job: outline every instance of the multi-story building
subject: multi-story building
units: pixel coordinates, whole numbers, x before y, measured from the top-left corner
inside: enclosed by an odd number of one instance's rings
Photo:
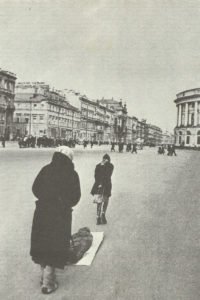
[[[81,111],[80,130],[80,140],[84,141],[82,140],[94,141],[98,140],[97,134],[96,117],[97,113],[99,114],[97,111],[97,105],[95,101],[90,100],[85,96],[81,96],[79,100],[80,100],[81,104]],[[101,134],[101,132],[99,127],[99,131]]]
[[[146,124],[145,129],[145,134],[144,141],[145,145],[149,145],[156,146],[162,143],[162,129],[157,126],[150,124]]]
[[[14,104],[15,92],[15,87],[16,75],[10,72],[0,69],[0,135],[5,137],[7,140],[12,139],[13,135],[13,115],[15,108]]]
[[[140,122],[138,119],[137,123],[136,132],[137,137],[137,141],[141,143],[145,143],[145,137],[146,127],[147,123],[146,125],[146,120],[142,119]]]
[[[81,105],[81,116],[80,135],[80,139],[83,140],[107,142],[113,141],[112,140],[114,124],[114,112],[113,110],[108,108],[104,105],[99,102],[101,101],[97,101],[89,100],[86,96],[82,96],[80,97]]]
[[[126,143],[132,143],[132,129],[133,121],[132,117],[127,115],[126,120],[126,137],[125,139]]]
[[[128,143],[136,143],[137,141],[137,126],[138,120],[137,118],[133,116],[128,116],[127,114],[126,123],[126,135],[125,142]]]
[[[175,136],[175,142],[176,146],[195,147],[197,146],[200,147],[200,88],[196,88],[194,89],[188,90],[181,92],[176,95],[177,98],[174,101],[176,105],[177,109],[177,124],[174,130]]]
[[[132,143],[136,143],[137,141],[137,129],[138,119],[134,116],[132,116]],[[139,142],[144,142],[142,141],[141,141]]]
[[[46,135],[47,137],[68,139],[71,138],[82,140],[102,142],[113,142],[136,143],[157,144],[161,142],[161,128],[150,124],[146,124],[146,120],[139,121],[136,117],[128,117],[126,104],[122,104],[122,100],[118,101],[111,99],[91,100],[71,90],[67,90],[68,98],[60,91],[53,89],[47,84],[43,82],[23,82],[16,85],[16,95],[15,102],[16,110],[14,114],[14,128],[13,130],[15,137],[27,135],[41,136]],[[75,106],[70,103],[71,101]]]
[[[46,135],[47,137],[58,138],[79,138],[80,111],[68,103],[64,94],[54,89],[51,89],[48,84],[35,82],[33,83],[19,83],[16,87],[16,95],[15,102],[16,110],[14,114],[14,126],[15,136],[29,135],[40,136]]]
[[[127,134],[127,111],[126,104],[123,105],[122,101],[117,101],[113,99],[102,99],[97,101],[99,102],[99,103],[107,108],[112,110],[114,114],[114,128],[113,132],[114,134],[111,140],[117,142],[125,142],[126,144]]]
[[[109,142],[111,142],[116,141],[115,132],[115,127],[114,129],[115,121],[115,112],[114,107],[113,107],[109,105],[109,100],[102,99],[96,101],[100,108],[104,110],[105,119],[104,120],[104,141]]]
[[[106,117],[105,129],[104,133],[105,133],[104,141],[109,142],[110,142],[114,141],[114,124],[115,120],[114,111],[111,109],[104,106],[104,109]]]

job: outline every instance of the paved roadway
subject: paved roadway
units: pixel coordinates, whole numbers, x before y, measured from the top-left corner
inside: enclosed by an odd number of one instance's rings
[[[59,288],[56,293],[46,296],[41,294],[39,284],[39,268],[31,260],[29,256],[30,233],[35,200],[31,192],[31,185],[40,168],[51,159],[53,149],[20,149],[12,147],[0,150],[0,270],[0,299],[19,300],[38,300],[42,299],[67,300],[165,300],[200,300],[200,223],[199,219],[200,211],[199,199],[200,189],[200,173],[199,166],[200,152],[184,151],[178,151],[178,157],[158,156],[155,149],[146,149],[139,151],[138,155],[127,153],[112,153],[111,155],[115,168],[113,176],[113,192],[108,211],[108,226],[95,226],[96,212],[90,194],[90,190],[93,183],[93,176],[94,168],[105,152],[102,147],[84,150],[80,147],[75,150],[75,166],[80,175],[82,191],[82,198],[80,204],[74,209],[73,222],[73,232],[83,226],[89,226],[91,230],[105,231],[105,239],[91,267],[71,266],[58,272]]]

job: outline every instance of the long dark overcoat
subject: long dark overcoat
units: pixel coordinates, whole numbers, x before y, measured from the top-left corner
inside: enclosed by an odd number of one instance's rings
[[[111,178],[113,171],[114,167],[112,163],[108,162],[104,164],[104,165],[100,163],[96,165],[95,172],[95,182],[92,188],[91,193],[93,195],[98,194],[99,190],[97,186],[102,185],[103,195],[109,197],[111,196],[112,185]]]
[[[67,262],[71,233],[72,211],[72,207],[76,205],[80,199],[81,194],[80,187],[79,177],[77,173],[74,169],[74,165],[68,157],[61,153],[55,152],[52,159],[52,162],[41,169],[33,184],[32,191],[37,199],[33,220],[31,238],[31,247],[30,254],[34,262],[43,265],[48,265],[59,268],[64,268]]]

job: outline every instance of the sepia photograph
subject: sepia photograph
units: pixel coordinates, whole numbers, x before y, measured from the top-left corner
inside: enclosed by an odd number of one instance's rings
[[[0,0],[0,299],[9,300],[200,300],[200,78],[200,0]]]

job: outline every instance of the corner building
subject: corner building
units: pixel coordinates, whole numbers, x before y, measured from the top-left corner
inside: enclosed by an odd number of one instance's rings
[[[14,103],[15,93],[15,89],[16,75],[13,73],[0,69],[0,136],[5,136],[6,140],[12,139],[13,137],[13,116],[15,108]]]
[[[16,109],[14,115],[14,138],[27,135],[42,136],[46,136],[50,138],[59,138],[68,139],[72,138],[77,139],[79,135],[80,111],[68,102],[64,94],[57,90],[53,89],[48,85],[43,82],[27,82],[23,83],[19,83],[16,87],[16,92],[15,105]]]
[[[176,96],[178,97],[173,101],[176,103],[177,111],[177,124],[174,130],[175,138],[175,142],[176,146],[195,147],[197,146],[200,147],[200,87],[195,89],[188,90],[178,93]]]

